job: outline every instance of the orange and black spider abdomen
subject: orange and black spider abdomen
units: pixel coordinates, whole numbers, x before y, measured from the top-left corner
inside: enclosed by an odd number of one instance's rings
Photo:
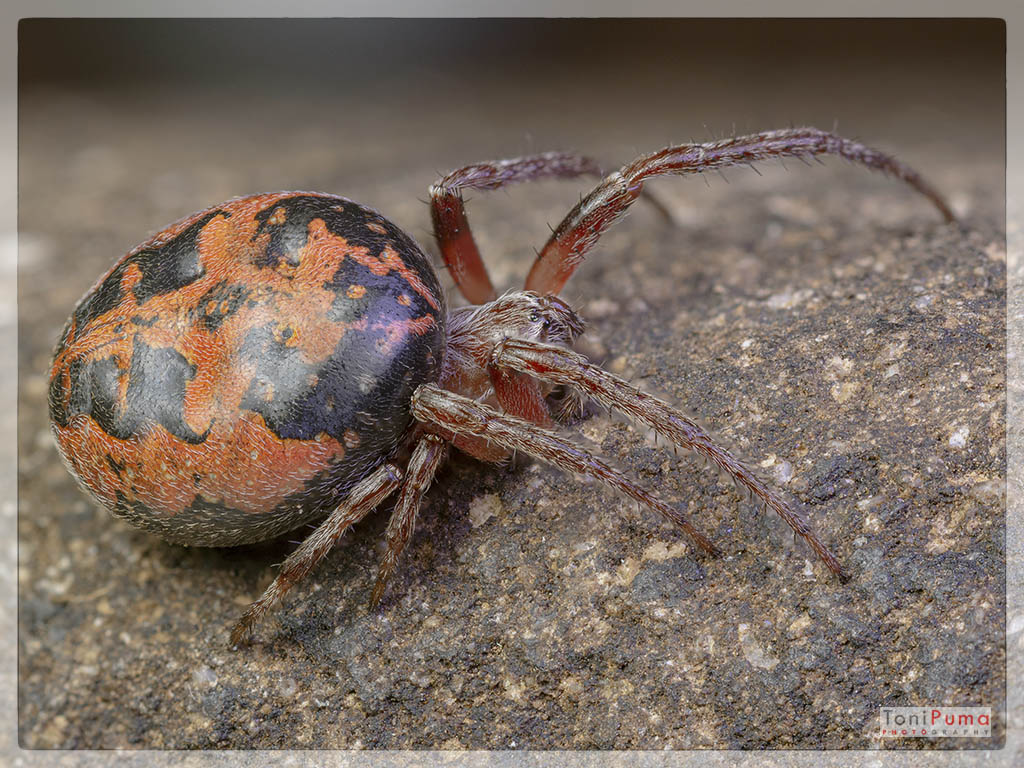
[[[445,308],[437,277],[427,257],[410,238],[373,210],[331,195],[286,192],[237,199],[199,213],[169,227],[122,258],[80,302],[62,334],[51,369],[49,404],[52,426],[62,456],[86,489],[116,514],[171,541],[199,545],[231,545],[267,539],[327,513],[343,499],[350,486],[396,451],[411,425],[410,397],[418,385],[438,379],[445,342]]]

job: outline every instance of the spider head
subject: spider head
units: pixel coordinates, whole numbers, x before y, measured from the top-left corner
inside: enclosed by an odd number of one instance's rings
[[[585,331],[584,321],[567,303],[556,295],[535,293],[531,291],[512,291],[479,308],[477,313],[481,322],[480,328],[494,343],[509,337],[526,339],[555,344],[569,344]]]
[[[529,291],[511,291],[486,304],[455,309],[448,316],[448,343],[445,381],[461,381],[464,388],[457,391],[471,392],[474,388],[465,382],[486,381],[485,370],[496,346],[504,340],[510,338],[538,341],[553,344],[568,345],[584,331],[584,322],[565,301],[554,295],[544,295]]]

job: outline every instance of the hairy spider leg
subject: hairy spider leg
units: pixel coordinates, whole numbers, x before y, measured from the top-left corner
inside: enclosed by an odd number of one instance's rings
[[[583,356],[564,348],[533,341],[509,338],[498,344],[492,356],[493,366],[512,369],[551,383],[565,385],[576,389],[608,408],[614,408],[666,436],[676,444],[706,457],[780,516],[814,551],[833,573],[845,580],[845,575],[839,561],[818,537],[802,513],[764,483],[746,466],[727,451],[716,444],[708,433],[692,420],[663,401],[634,387],[622,379],[592,364]]]
[[[480,255],[468,223],[462,193],[464,189],[494,190],[508,184],[545,178],[574,178],[585,175],[602,176],[601,168],[590,158],[569,153],[550,152],[531,156],[473,164],[453,171],[430,186],[431,209],[434,232],[443,259],[456,285],[465,298],[473,304],[482,304],[495,299],[497,295]]]
[[[277,603],[292,586],[306,576],[321,559],[332,549],[343,532],[374,509],[403,482],[404,472],[394,464],[386,463],[355,485],[347,497],[284,561],[276,578],[259,599],[252,603],[239,620],[231,632],[231,641],[233,645],[243,641],[250,635],[253,628],[273,605]]]
[[[429,384],[424,384],[417,388],[412,397],[412,412],[415,418],[429,427],[433,425],[448,433],[477,435],[509,450],[521,452],[566,471],[593,477],[652,509],[683,529],[702,550],[715,556],[720,551],[678,511],[643,489],[584,449],[553,431],[545,429],[523,419],[503,413],[485,404]]]
[[[425,435],[417,444],[410,458],[398,501],[390,518],[386,533],[387,548],[380,562],[377,579],[370,600],[371,608],[376,607],[380,601],[388,581],[394,572],[400,557],[411,538],[423,496],[432,483],[437,470],[447,456],[447,445],[443,439],[435,435]]]
[[[759,133],[712,142],[674,146],[643,156],[606,177],[570,211],[555,230],[539,254],[526,279],[525,288],[542,293],[558,294],[587,254],[607,228],[622,216],[641,193],[644,179],[661,175],[685,175],[773,158],[795,157],[803,159],[820,155],[836,155],[873,170],[877,170],[901,179],[930,200],[949,223],[955,221],[954,215],[939,193],[914,170],[893,157],[851,140],[813,128],[795,128]]]

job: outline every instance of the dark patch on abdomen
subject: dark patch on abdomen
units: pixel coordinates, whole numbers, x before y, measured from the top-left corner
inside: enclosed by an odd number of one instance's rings
[[[221,281],[210,289],[197,301],[195,310],[196,320],[205,330],[214,334],[228,318],[235,314],[246,301],[251,294],[251,289],[241,284],[230,284],[226,281]],[[215,306],[208,308],[212,302]]]
[[[350,246],[366,248],[371,255],[378,257],[389,244],[404,259],[413,261],[409,266],[420,275],[425,269],[433,271],[429,262],[409,236],[371,209],[343,198],[306,195],[298,195],[276,201],[254,217],[260,223],[252,237],[254,244],[260,235],[269,234],[271,240],[255,266],[274,268],[283,261],[296,267],[300,261],[299,252],[307,244],[310,221],[321,219],[330,233],[344,239]],[[278,208],[285,212],[282,224],[270,224],[269,220]],[[382,231],[375,231],[369,228],[371,224]]]
[[[357,447],[349,449],[344,463],[373,462],[394,449],[411,423],[410,401],[413,389],[421,383],[435,380],[440,366],[443,325],[437,323],[423,336],[408,333],[395,349],[383,352],[377,342],[383,339],[384,329],[372,329],[375,320],[383,318],[381,301],[375,307],[363,308],[363,315],[369,315],[369,330],[348,329],[328,358],[308,363],[304,361],[300,350],[275,337],[273,324],[250,330],[238,355],[254,368],[253,379],[241,402],[241,408],[260,414],[268,428],[281,439],[313,440],[323,432],[344,445],[346,430],[358,430],[361,439]],[[371,429],[365,422],[364,413],[372,414],[374,421]]]
[[[204,273],[198,250],[198,236],[202,229],[215,217],[230,215],[220,210],[215,210],[202,217],[168,242],[157,248],[143,249],[124,258],[92,293],[76,309],[73,316],[75,330],[71,337],[62,340],[60,349],[69,345],[96,320],[117,307],[123,298],[122,282],[125,272],[134,264],[141,272],[141,278],[131,291],[139,305],[156,296],[174,292],[202,277]]]
[[[51,386],[51,414],[55,422],[64,427],[75,415],[88,414],[110,436],[124,440],[140,435],[152,424],[160,424],[175,437],[192,444],[201,443],[208,436],[209,428],[202,434],[195,433],[184,421],[184,400],[186,385],[195,375],[196,368],[174,349],[149,347],[136,335],[130,366],[127,371],[119,368],[112,357],[84,363],[77,359],[69,365],[70,390],[67,408],[60,408],[58,404],[63,402],[63,385],[53,386],[63,377],[55,376]],[[119,382],[124,375],[129,376],[125,402],[122,408],[118,398]]]
[[[198,236],[202,230],[213,218],[227,214],[220,210],[216,210],[199,219],[169,242],[158,248],[140,251],[125,261],[137,263],[143,278],[132,288],[138,304],[142,304],[155,296],[172,293],[201,278],[205,272],[199,257]]]

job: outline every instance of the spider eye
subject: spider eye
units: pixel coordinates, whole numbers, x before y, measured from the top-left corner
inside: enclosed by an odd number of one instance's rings
[[[529,322],[537,322],[540,318],[540,312],[535,308],[531,310],[529,316]]]

